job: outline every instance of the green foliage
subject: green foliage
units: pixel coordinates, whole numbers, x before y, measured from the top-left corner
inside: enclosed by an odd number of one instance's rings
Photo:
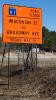
[[[45,27],[42,28],[43,38],[43,45],[44,43],[46,47],[53,48],[54,47],[55,49],[56,45],[56,32],[54,31],[50,31]]]

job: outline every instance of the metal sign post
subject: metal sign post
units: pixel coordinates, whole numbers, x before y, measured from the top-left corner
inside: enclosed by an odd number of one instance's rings
[[[3,34],[3,43],[15,43],[26,44],[26,43],[28,44],[42,44],[42,9],[40,8],[34,8],[22,6],[18,6],[5,4],[3,6],[3,17],[2,22],[3,20],[3,26],[2,30]],[[8,89],[9,87],[10,72],[9,64],[10,60],[9,62],[10,59],[9,57],[10,55],[10,47],[8,47]],[[26,60],[26,64],[25,71],[28,67],[28,60],[30,52],[32,48],[31,45],[29,47],[29,49]],[[37,66],[37,45],[36,46],[36,68]],[[24,48],[22,45],[23,51],[23,55],[22,60],[23,58],[23,64],[24,62]],[[32,51],[31,53],[31,58],[32,56]],[[32,61],[34,60],[32,59],[31,59]],[[24,73],[24,68],[23,70]],[[24,65],[22,66],[24,67]],[[2,61],[3,63],[3,60]]]
[[[23,62],[22,74],[23,80],[24,82],[24,44],[22,44],[22,54],[23,52],[22,57],[22,61],[23,59],[22,63]]]
[[[31,53],[31,66],[33,70],[33,53],[32,52],[33,46],[32,44]]]
[[[9,63],[10,57],[9,59],[10,53],[10,47],[8,47],[8,87],[9,89],[9,85],[10,73]]]
[[[2,67],[4,59],[5,51],[6,47],[6,43],[5,42],[4,49],[2,60],[1,67],[0,69],[3,69],[2,68]],[[1,70],[0,70],[0,74],[1,74]]]
[[[37,67],[37,43],[36,45],[36,69]]]
[[[21,50],[18,50],[18,66],[19,64],[19,51]]]

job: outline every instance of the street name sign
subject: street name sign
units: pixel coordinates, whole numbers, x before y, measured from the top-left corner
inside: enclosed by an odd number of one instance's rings
[[[35,8],[22,6],[18,6],[14,5],[4,4],[3,7],[3,21],[2,19],[3,23],[2,33],[3,35],[3,42],[6,43],[21,43],[36,44],[42,44],[42,9],[40,8]]]

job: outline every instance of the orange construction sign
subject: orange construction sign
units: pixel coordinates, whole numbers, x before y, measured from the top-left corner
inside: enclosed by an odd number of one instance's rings
[[[4,4],[3,7],[3,31],[2,29],[3,33],[3,42],[6,43],[22,43],[37,44],[42,44],[42,9],[40,8],[33,8],[21,6],[10,5]]]

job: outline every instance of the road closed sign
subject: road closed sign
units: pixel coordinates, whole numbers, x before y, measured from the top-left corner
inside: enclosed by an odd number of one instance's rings
[[[23,6],[19,6],[11,5],[4,4],[3,7],[3,31],[2,29],[3,35],[3,42],[6,43],[22,43],[37,44],[42,44],[42,9],[40,8],[32,8]]]

